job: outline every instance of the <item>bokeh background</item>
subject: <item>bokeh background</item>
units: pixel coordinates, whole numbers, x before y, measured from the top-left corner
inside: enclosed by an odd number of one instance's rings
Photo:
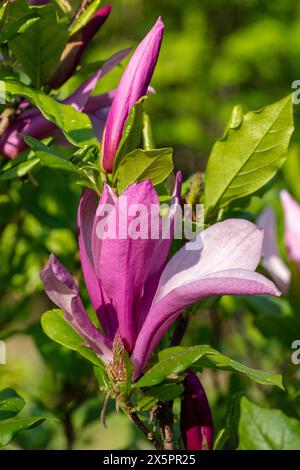
[[[79,79],[69,81],[61,91],[61,96],[67,96],[87,74],[86,64],[107,58],[112,53],[124,47],[135,46],[150,28],[159,15],[163,18],[166,28],[162,49],[152,84],[157,91],[145,104],[151,118],[157,146],[174,146],[176,167],[182,169],[186,178],[196,171],[202,171],[214,141],[221,135],[234,104],[241,104],[245,111],[259,109],[291,93],[292,82],[300,78],[300,3],[296,0],[259,1],[252,0],[114,0],[112,14],[84,56]],[[23,433],[10,447],[30,449],[77,448],[113,449],[144,448],[148,445],[129,423],[126,417],[115,412],[113,402],[108,408],[107,431],[100,426],[101,397],[89,366],[73,352],[65,350],[49,340],[40,329],[40,316],[50,305],[42,291],[39,273],[52,250],[80,283],[81,279],[76,237],[76,211],[80,190],[60,175],[40,169],[31,180],[0,184],[0,331],[7,344],[7,366],[0,365],[0,388],[13,387],[27,399],[26,414],[51,414],[60,419],[47,422],[30,432]],[[300,418],[297,371],[290,364],[290,342],[300,324],[284,299],[277,302],[264,299],[245,300],[225,297],[218,308],[211,306],[193,317],[185,339],[185,344],[210,344],[252,367],[290,374],[291,379],[286,393],[253,385],[249,381],[224,373],[207,372],[203,379],[212,406],[216,429],[222,425],[229,397],[245,391],[263,403],[283,409],[288,415]],[[298,144],[299,138],[299,111],[295,106],[296,127],[289,162],[271,190],[262,198],[255,196],[248,205],[256,215],[266,202],[275,203],[282,224],[282,215],[276,204],[278,187],[286,186],[300,199]],[[122,72],[120,66],[97,85],[97,92],[103,92],[116,86]],[[89,298],[83,294],[86,305]]]

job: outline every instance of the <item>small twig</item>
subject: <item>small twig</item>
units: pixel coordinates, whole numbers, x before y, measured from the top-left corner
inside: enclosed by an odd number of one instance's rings
[[[128,412],[129,419],[133,422],[136,426],[145,436],[154,447],[157,450],[162,450],[161,444],[158,441],[155,437],[153,433],[149,431],[149,430],[140,419],[136,413],[134,412]]]
[[[186,331],[188,324],[188,320],[189,322],[188,316],[184,316],[182,313],[177,319],[175,323],[175,328],[172,336],[170,342],[170,346],[176,346],[180,344]]]
[[[213,345],[215,348],[219,348],[220,343],[221,339],[221,322],[219,314],[217,308],[211,308],[209,312],[212,326],[213,341]]]
[[[155,416],[159,423],[161,431],[163,442],[163,450],[174,450],[175,448],[174,440],[173,425],[173,415],[171,405],[172,403],[160,402],[155,413]]]

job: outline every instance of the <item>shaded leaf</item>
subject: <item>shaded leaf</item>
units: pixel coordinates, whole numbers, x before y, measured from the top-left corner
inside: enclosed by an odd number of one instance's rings
[[[44,416],[37,416],[39,417],[19,418],[13,418],[0,421],[0,447],[3,447],[10,443],[16,435],[18,433],[21,431],[32,428],[42,423],[46,419],[50,417]]]
[[[244,396],[241,401],[241,413],[239,425],[239,450],[300,450],[300,422],[295,419],[287,417],[283,412],[279,410],[262,408],[254,404]]]
[[[14,416],[20,412],[25,405],[25,401],[15,390],[11,389],[5,389],[0,392],[0,420],[8,419]]]

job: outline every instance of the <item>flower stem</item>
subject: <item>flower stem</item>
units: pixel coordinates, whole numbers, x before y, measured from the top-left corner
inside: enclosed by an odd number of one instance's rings
[[[157,450],[162,450],[162,446],[161,445],[155,437],[153,433],[146,427],[135,412],[128,412],[129,419],[134,423],[136,427],[140,430],[154,447]]]

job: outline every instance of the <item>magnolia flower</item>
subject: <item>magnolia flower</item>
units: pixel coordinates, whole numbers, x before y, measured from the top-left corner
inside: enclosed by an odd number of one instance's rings
[[[37,108],[31,108],[27,109],[30,104],[26,101],[22,101],[19,107],[16,119],[6,130],[0,139],[0,150],[3,155],[11,159],[15,158],[27,147],[20,133],[40,139],[53,135],[59,137],[58,143],[65,144],[65,140],[61,132],[56,125],[45,118]],[[91,95],[99,79],[103,77],[126,57],[129,53],[131,49],[126,49],[118,52],[108,59],[103,65],[91,78],[86,81],[69,97],[61,103],[71,105],[79,111],[83,111],[89,115],[99,140],[101,140],[108,110],[111,104],[114,94],[114,90],[101,95],[95,96]]]
[[[184,395],[181,404],[180,427],[185,449],[190,450],[208,450],[212,448],[213,438],[213,426],[211,413],[208,401],[203,386],[195,374],[189,370],[183,382],[184,388]]]
[[[112,6],[108,5],[97,10],[89,22],[75,34],[70,36],[70,39],[62,54],[60,63],[54,74],[50,79],[48,84],[51,88],[56,89],[62,86],[74,73],[81,60],[82,56],[90,42],[107,19],[110,14]]]
[[[79,205],[78,216],[80,259],[86,284],[91,301],[103,330],[102,334],[89,318],[80,299],[78,289],[72,277],[53,255],[41,275],[45,290],[52,301],[64,311],[66,318],[105,364],[111,364],[113,357],[112,349],[114,340],[120,338],[135,367],[134,380],[141,374],[149,358],[167,330],[185,308],[197,301],[213,296],[227,294],[265,294],[280,295],[274,283],[254,271],[260,261],[263,233],[253,224],[244,220],[233,219],[215,224],[198,235],[198,250],[190,241],[167,262],[167,258],[172,239],[159,236],[154,239],[150,237],[136,238],[128,236],[128,232],[120,235],[117,229],[115,237],[99,238],[97,232],[104,204],[110,204],[111,210],[106,218],[108,226],[116,213],[120,215],[115,224],[118,230],[121,220],[126,220],[127,228],[136,218],[128,215],[127,208],[138,204],[148,208],[139,224],[150,228],[151,205],[159,206],[159,199],[151,182],[147,180],[130,185],[118,198],[109,186],[105,185],[100,201],[94,192],[88,189],[84,191]],[[175,214],[179,205],[181,175],[177,173],[177,181],[169,214],[171,226],[173,231]]]
[[[103,168],[108,172],[112,172],[116,153],[121,139],[125,122],[131,109],[138,99],[145,95],[147,91],[158,57],[163,35],[164,25],[160,17],[157,22],[136,49],[123,74],[116,92],[107,120],[103,137],[102,160]]]
[[[276,230],[276,217],[274,211],[271,207],[267,207],[260,216],[257,222],[260,227],[264,228],[263,254],[264,258],[263,264],[265,268],[271,275],[282,291],[287,291],[289,287],[291,279],[291,274],[287,266],[280,256],[277,243]],[[300,216],[300,205],[287,191],[283,190],[280,194],[280,198],[284,214],[285,226],[284,239],[287,250],[289,260],[296,263],[300,267],[300,226],[299,222]]]

